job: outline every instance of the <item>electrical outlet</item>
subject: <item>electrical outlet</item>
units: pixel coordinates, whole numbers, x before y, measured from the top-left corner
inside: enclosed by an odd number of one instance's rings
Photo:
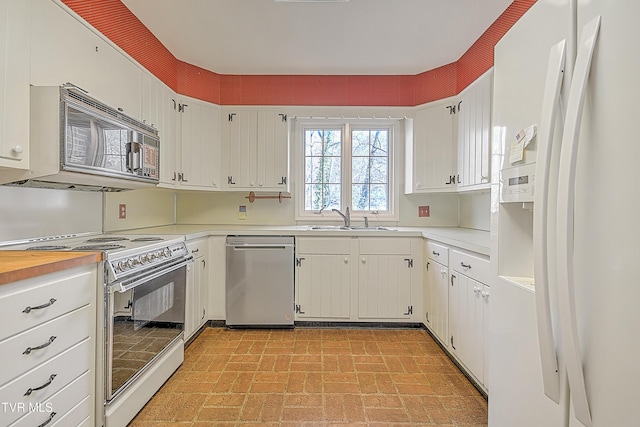
[[[119,214],[118,218],[121,219],[126,219],[126,204],[119,204]]]
[[[238,219],[241,220],[245,220],[247,216],[247,210],[246,206],[241,206],[243,205],[239,206]]]
[[[430,207],[428,206],[419,206],[418,212],[418,216],[421,217],[429,217],[430,215]]]

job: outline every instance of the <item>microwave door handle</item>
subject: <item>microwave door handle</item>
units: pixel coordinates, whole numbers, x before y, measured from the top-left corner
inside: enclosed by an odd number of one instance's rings
[[[140,153],[141,149],[141,144],[137,142],[130,142],[126,144],[126,167],[128,171],[133,173],[141,168],[141,157]]]

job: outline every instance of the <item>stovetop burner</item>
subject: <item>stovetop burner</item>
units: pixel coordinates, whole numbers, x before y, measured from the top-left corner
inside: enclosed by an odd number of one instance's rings
[[[164,239],[160,237],[154,236],[148,236],[146,237],[139,237],[131,240],[131,242],[146,242],[163,241]]]
[[[42,246],[35,246],[26,248],[26,250],[35,250],[50,251],[67,250],[71,248],[69,246],[55,245],[44,245]]]
[[[124,237],[113,236],[109,236],[107,237],[99,237],[86,240],[87,243],[103,243],[120,241],[124,241],[129,240],[128,238]]]
[[[87,245],[79,246],[72,249],[75,251],[104,251],[125,248],[125,246],[116,244],[97,244],[95,245]]]

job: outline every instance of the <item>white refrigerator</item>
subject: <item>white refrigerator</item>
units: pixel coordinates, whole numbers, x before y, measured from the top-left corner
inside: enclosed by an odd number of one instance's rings
[[[499,42],[495,50],[492,154],[492,269],[496,277],[493,282],[489,336],[489,427],[628,427],[640,425],[640,280],[634,270],[640,266],[640,189],[635,182],[640,154],[640,81],[640,0],[538,0]]]

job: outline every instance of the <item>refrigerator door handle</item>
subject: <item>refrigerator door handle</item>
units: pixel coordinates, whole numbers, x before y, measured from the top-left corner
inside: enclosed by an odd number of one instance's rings
[[[576,419],[587,427],[591,427],[592,423],[584,376],[578,330],[576,310],[573,257],[574,251],[574,229],[575,178],[579,137],[586,88],[600,23],[600,16],[583,27],[577,53],[574,73],[568,99],[565,128],[563,133],[559,173],[557,218],[558,222],[557,244],[558,248],[558,299],[560,314],[560,322],[570,390]]]
[[[546,395],[556,403],[560,403],[560,386],[557,356],[551,313],[549,273],[548,268],[548,219],[556,217],[549,214],[549,201],[557,195],[554,191],[557,176],[552,177],[550,168],[552,156],[555,122],[558,111],[565,61],[565,39],[551,47],[542,104],[540,128],[538,144],[538,160],[536,166],[536,187],[534,203],[533,223],[534,243],[534,271],[535,283],[536,315],[544,391]]]

